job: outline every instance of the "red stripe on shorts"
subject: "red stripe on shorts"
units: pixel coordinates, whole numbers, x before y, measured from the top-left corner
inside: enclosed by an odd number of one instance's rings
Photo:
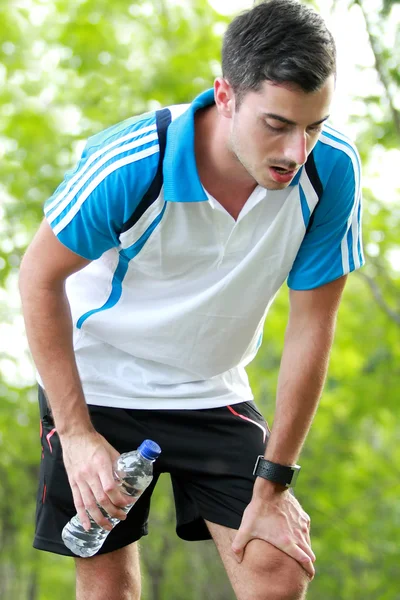
[[[235,411],[232,407],[232,406],[228,405],[227,407],[230,412],[236,416],[248,422],[252,423],[261,429],[263,433],[263,442],[265,443],[267,432],[266,428],[261,425],[261,424],[256,422],[256,421],[249,418]]]

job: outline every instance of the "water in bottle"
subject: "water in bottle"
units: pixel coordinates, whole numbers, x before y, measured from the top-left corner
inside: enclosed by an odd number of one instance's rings
[[[132,503],[122,509],[127,513],[151,482],[153,477],[153,463],[162,450],[155,442],[146,439],[137,450],[127,453],[121,454],[114,465],[114,477],[121,487],[124,494],[132,497]],[[70,520],[62,531],[62,538],[65,545],[75,554],[81,557],[91,557],[99,551],[110,531],[103,528],[94,521],[89,513],[87,513],[90,519],[91,528],[87,531],[83,528],[77,514]],[[103,515],[107,517],[113,526],[119,524],[119,519],[110,517],[102,507],[98,505]]]

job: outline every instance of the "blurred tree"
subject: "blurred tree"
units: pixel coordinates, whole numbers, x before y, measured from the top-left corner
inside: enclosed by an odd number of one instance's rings
[[[13,339],[22,326],[16,296],[16,276],[21,256],[39,223],[43,204],[78,156],[86,137],[120,120],[162,105],[190,101],[198,92],[209,86],[219,70],[220,37],[228,20],[214,11],[206,0],[159,0],[134,2],[95,0],[3,0],[0,9],[0,430],[0,598],[7,600],[68,600],[73,598],[73,561],[31,550],[37,469],[40,458],[36,402],[29,369],[24,375],[26,356]],[[304,452],[299,498],[312,516],[314,548],[318,557],[317,576],[308,596],[312,600],[399,600],[398,543],[400,512],[397,497],[399,462],[398,386],[400,379],[400,340],[399,206],[366,185],[365,237],[369,265],[350,278],[340,312],[338,329],[326,391]],[[144,597],[154,600],[199,600],[207,596],[215,600],[234,598],[212,543],[192,544],[178,540],[174,531],[174,512],[168,477],[162,478],[153,500],[149,537],[141,542],[144,571]],[[363,117],[351,116],[358,132],[357,141],[366,172],[372,172],[377,154],[393,152],[399,145],[399,19],[398,2],[384,0],[379,11],[372,10],[365,0],[355,0],[352,10],[362,11],[374,57],[380,88],[369,97],[360,98],[364,108]],[[287,292],[283,289],[271,311],[261,351],[249,370],[256,397],[269,421],[273,419],[274,394],[287,312]]]

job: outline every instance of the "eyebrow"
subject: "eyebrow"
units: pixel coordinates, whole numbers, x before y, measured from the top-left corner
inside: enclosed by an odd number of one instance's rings
[[[263,117],[265,117],[280,121],[281,122],[290,125],[297,125],[297,123],[282,116],[272,113],[263,113]],[[318,125],[322,123],[328,119],[330,115],[326,116],[320,120],[310,124],[308,127]]]

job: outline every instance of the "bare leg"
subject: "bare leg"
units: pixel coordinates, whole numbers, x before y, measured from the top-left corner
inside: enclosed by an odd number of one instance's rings
[[[208,527],[216,545],[235,593],[237,600],[304,600],[309,579],[305,570],[293,559],[269,543],[259,539],[251,540],[246,547],[242,563],[238,563],[231,549],[231,544],[237,531],[213,523],[207,522]]]
[[[110,553],[89,558],[76,558],[76,600],[140,600],[141,585],[138,545],[137,542],[123,548]]]

